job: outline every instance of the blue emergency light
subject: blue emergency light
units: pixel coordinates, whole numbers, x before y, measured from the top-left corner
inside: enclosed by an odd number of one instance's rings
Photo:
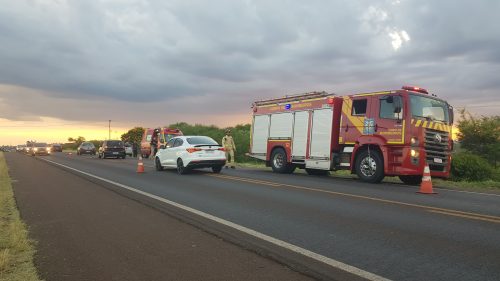
[[[290,110],[292,106],[290,105],[292,104],[286,104],[285,106],[285,110]]]

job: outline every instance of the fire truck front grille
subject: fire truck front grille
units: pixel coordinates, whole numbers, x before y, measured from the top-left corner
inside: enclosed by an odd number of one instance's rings
[[[448,148],[449,134],[450,133],[427,129],[425,133],[425,143],[424,145],[426,153],[426,160],[429,165],[430,171],[436,171],[445,172],[448,164],[448,157],[450,153]]]

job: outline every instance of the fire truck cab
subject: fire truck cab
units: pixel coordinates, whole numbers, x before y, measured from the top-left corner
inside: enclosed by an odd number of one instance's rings
[[[453,109],[449,104],[421,88],[405,86],[400,90],[386,91],[340,96],[323,92],[315,92],[281,98],[257,101],[252,106],[254,115],[252,124],[250,156],[262,160],[277,173],[291,173],[297,168],[305,169],[309,175],[324,175],[334,170],[347,169],[358,175],[361,180],[374,183],[382,181],[385,176],[399,176],[402,181],[408,184],[420,184],[425,164],[429,165],[433,177],[448,178],[450,169],[452,144],[451,131],[453,120]]]

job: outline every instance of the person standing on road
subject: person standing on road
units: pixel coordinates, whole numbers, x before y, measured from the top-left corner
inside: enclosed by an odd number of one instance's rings
[[[150,155],[150,159],[154,159],[156,152],[157,152],[158,140],[160,130],[157,128],[155,129],[154,130],[151,139],[150,145],[151,147]]]
[[[138,146],[136,142],[134,140],[132,143],[133,157],[136,158],[137,158],[138,150]]]
[[[226,130],[226,134],[223,138],[222,140],[222,144],[225,150],[226,156],[226,163],[225,168],[227,169],[229,164],[230,164],[232,169],[235,169],[235,163],[234,154],[236,151],[236,147],[233,138],[231,134],[231,130]]]

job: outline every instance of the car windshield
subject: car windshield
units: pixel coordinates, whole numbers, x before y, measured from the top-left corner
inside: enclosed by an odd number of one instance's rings
[[[93,143],[84,143],[83,142],[82,147],[94,147]]]
[[[411,111],[413,117],[417,117],[424,118],[430,121],[439,121],[449,123],[449,108],[447,103],[443,101],[439,100],[418,95],[410,95]]]
[[[107,144],[109,146],[123,146],[123,142],[121,141],[108,141]]]
[[[47,147],[47,144],[45,143],[35,143],[34,146],[37,147]]]
[[[218,143],[216,141],[209,137],[199,136],[201,137],[189,137],[187,138],[187,142],[192,145],[218,145]]]

